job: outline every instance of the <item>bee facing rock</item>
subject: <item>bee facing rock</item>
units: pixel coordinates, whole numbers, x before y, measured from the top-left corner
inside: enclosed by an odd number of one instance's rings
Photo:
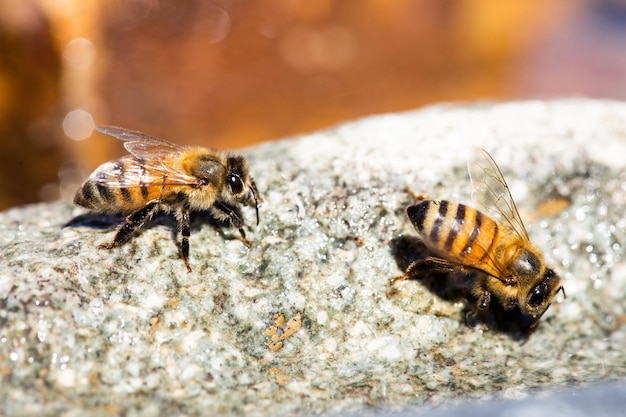
[[[238,229],[244,243],[250,247],[250,243],[246,238],[242,220],[235,210],[238,205],[255,206],[258,225],[258,203],[263,202],[249,173],[247,160],[243,156],[232,155],[201,147],[183,147],[139,132],[117,127],[96,127],[98,131],[124,141],[124,146],[131,154],[116,160],[105,163],[96,169],[75,194],[74,203],[100,213],[118,213],[128,215],[117,230],[112,242],[99,247],[109,249],[120,246],[126,242],[159,211],[167,213],[174,212],[181,237],[181,254],[187,270],[191,272],[189,261],[190,211],[209,210],[214,217]]]
[[[559,291],[564,291],[558,275],[546,265],[542,253],[531,243],[502,174],[492,157],[485,151],[481,150],[481,158],[474,164],[468,166],[475,194],[491,216],[464,204],[443,200],[432,200],[416,196],[421,201],[407,208],[406,212],[424,245],[432,255],[416,261],[409,265],[404,275],[391,281],[412,278],[428,270],[445,271],[459,270],[473,273],[474,278],[472,296],[476,298],[476,312],[485,324],[490,305],[494,300],[505,310],[509,311],[517,308],[526,318],[528,329],[532,331]]]

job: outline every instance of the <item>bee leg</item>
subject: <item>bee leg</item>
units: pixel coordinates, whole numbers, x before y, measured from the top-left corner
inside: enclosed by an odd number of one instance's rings
[[[392,286],[398,281],[400,281],[405,280],[410,278],[409,276],[405,274],[406,275],[397,276],[389,279],[389,285]]]
[[[408,186],[406,186],[405,189],[406,192],[414,199],[418,201],[422,201],[427,200],[429,199],[427,195],[425,194],[417,193],[412,189]]]
[[[232,209],[224,204],[216,203],[212,208],[214,209],[213,213],[215,214],[218,219],[224,220],[228,220],[233,228],[237,228],[242,238],[243,243],[250,248],[251,243],[246,237],[245,232],[243,228],[243,223],[239,215]],[[219,211],[216,214],[215,210]]]
[[[421,259],[420,260],[412,262],[407,268],[404,275],[399,276],[389,279],[389,285],[392,286],[398,281],[406,280],[418,276],[422,272],[427,269],[425,265],[425,260]]]
[[[484,331],[488,330],[489,310],[491,299],[491,293],[486,289],[479,293],[478,292],[478,297],[476,302],[476,306],[475,310],[471,310],[466,313],[466,322],[469,327],[476,327],[480,322]]]
[[[490,302],[491,294],[488,290],[484,290],[479,296],[477,301],[477,305],[478,311],[487,311],[490,305]]]
[[[465,321],[467,326],[471,328],[475,328],[481,321],[478,317],[478,313],[474,310],[468,310],[465,315]]]
[[[430,256],[413,262],[407,267],[404,275],[392,278],[389,281],[390,286],[396,283],[395,282],[408,279],[415,278],[425,273],[436,271],[446,273],[450,273],[458,271],[469,272],[468,270],[460,265],[449,262],[443,259]]]
[[[181,235],[181,254],[188,273],[192,272],[191,268],[189,264],[189,247],[190,227],[189,208],[185,206],[178,209],[176,215],[178,222],[179,232]]]
[[[123,224],[119,227],[113,240],[111,243],[99,245],[98,248],[103,249],[113,249],[127,242],[132,237],[133,233],[144,225],[159,209],[160,200],[156,200],[149,203],[145,206],[127,216]]]

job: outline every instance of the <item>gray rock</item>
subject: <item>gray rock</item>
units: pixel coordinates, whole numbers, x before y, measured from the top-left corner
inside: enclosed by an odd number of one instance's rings
[[[174,221],[161,216],[128,244],[107,252],[96,247],[110,239],[118,218],[87,215],[68,201],[36,205],[0,212],[0,415],[136,415],[199,414],[298,415],[393,410],[496,397],[505,400],[623,378],[626,373],[626,262],[623,247],[626,241],[626,103],[568,100],[463,106],[443,105],[408,113],[372,117],[301,137],[262,145],[245,152],[263,199],[260,226],[254,227],[254,210],[242,209],[252,247],[245,247],[234,229],[218,227],[201,214],[193,222],[190,263],[194,271],[188,275],[179,256]],[[519,341],[513,331],[486,331],[465,326],[464,300],[418,280],[401,281],[390,287],[387,280],[402,273],[405,252],[399,249],[416,235],[403,210],[413,201],[404,187],[435,197],[471,203],[465,163],[475,145],[489,150],[504,173],[532,239],[561,276],[568,298],[559,296],[528,340]]]

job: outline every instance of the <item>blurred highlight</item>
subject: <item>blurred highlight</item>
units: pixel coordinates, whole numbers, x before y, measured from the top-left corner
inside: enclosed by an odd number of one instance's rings
[[[72,139],[77,141],[86,139],[91,135],[95,127],[94,120],[91,114],[84,110],[74,110],[67,114],[63,121],[63,128],[65,135]]]

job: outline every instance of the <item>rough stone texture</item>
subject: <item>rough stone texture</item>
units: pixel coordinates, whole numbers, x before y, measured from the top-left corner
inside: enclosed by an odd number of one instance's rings
[[[298,415],[389,410],[479,398],[521,399],[531,393],[624,378],[626,371],[626,261],[623,256],[626,230],[626,103],[569,99],[468,106],[440,105],[414,112],[371,117],[298,138],[266,144],[247,151],[252,172],[264,199],[260,226],[248,228],[253,247],[246,249],[233,229],[216,227],[205,215],[194,218],[191,241],[190,275],[179,258],[174,222],[165,216],[157,219],[128,245],[109,251],[96,249],[98,244],[108,241],[118,219],[89,215],[69,202],[29,206],[0,213],[0,414],[7,415],[117,415],[223,414],[228,415]],[[398,282],[391,290],[387,280],[402,273],[403,255],[398,249],[416,235],[403,211],[412,201],[404,187],[439,198],[471,202],[465,164],[473,145],[488,149],[501,166],[533,240],[562,277],[568,298],[559,296],[528,340],[521,341],[508,331],[485,331],[465,326],[463,298],[449,299],[418,280]],[[254,211],[242,210],[248,224],[254,224]]]

